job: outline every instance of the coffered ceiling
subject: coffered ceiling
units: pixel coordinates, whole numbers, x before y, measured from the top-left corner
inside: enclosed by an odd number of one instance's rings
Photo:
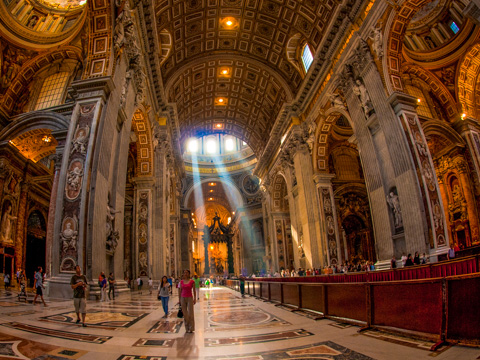
[[[191,135],[203,135],[214,131],[215,123],[224,123],[224,131],[245,140],[257,155],[261,154],[282,105],[293,100],[303,81],[304,74],[295,58],[295,48],[291,44],[300,45],[307,41],[314,52],[317,48],[339,2],[334,0],[189,0],[183,1],[157,0],[155,7],[156,27],[161,51],[159,55],[162,75],[168,101],[176,104],[182,142]]]

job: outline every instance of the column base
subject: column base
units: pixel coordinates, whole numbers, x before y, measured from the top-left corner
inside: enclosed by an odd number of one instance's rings
[[[68,299],[73,298],[73,291],[70,284],[71,278],[73,274],[63,274],[54,276],[49,279],[47,283],[46,290],[46,295],[51,298],[63,298]]]

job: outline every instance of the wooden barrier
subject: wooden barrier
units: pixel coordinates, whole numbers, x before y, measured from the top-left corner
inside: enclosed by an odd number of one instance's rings
[[[441,278],[401,281],[350,283],[328,283],[290,282],[282,283],[247,279],[246,284],[249,294],[287,306],[297,310],[305,310],[317,313],[323,317],[359,324],[367,328],[371,327],[396,331],[422,338],[437,341],[437,345],[443,342],[461,343],[480,346],[480,277],[480,273],[467,275],[453,276]],[[226,280],[227,286],[236,290],[238,280]],[[249,289],[254,289],[253,295]]]

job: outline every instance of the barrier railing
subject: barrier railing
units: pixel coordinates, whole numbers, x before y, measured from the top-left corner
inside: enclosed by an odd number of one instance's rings
[[[424,279],[460,275],[475,273],[480,271],[480,255],[476,255],[458,259],[445,261],[429,264],[413,266],[390,270],[386,270],[363,272],[356,272],[344,274],[336,274],[312,276],[289,277],[279,278],[257,278],[248,280],[255,281],[289,282],[335,283],[367,282]]]
[[[287,306],[294,310],[311,311],[322,317],[363,325],[363,329],[376,328],[399,332],[436,341],[432,350],[444,342],[461,343],[480,346],[480,283],[480,273],[474,274],[428,279],[402,281],[351,283],[323,283],[260,281],[247,280],[245,284],[245,292],[256,297]],[[227,286],[238,289],[238,280],[226,280]]]

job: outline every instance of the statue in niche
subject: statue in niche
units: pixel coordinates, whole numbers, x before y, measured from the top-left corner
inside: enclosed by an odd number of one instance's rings
[[[71,219],[70,219],[65,222],[64,228],[60,235],[60,236],[62,243],[62,254],[65,255],[70,249],[76,252],[76,244],[78,235],[78,231],[77,231],[73,228],[72,227],[72,223]]]
[[[33,29],[36,25],[37,24],[39,19],[38,16],[34,15],[29,19],[29,20],[27,24],[27,27]]]
[[[387,197],[387,202],[389,205],[394,215],[394,219],[395,229],[400,229],[403,225],[402,213],[401,210],[398,195],[396,195],[392,190],[389,195]]]
[[[114,222],[115,218],[115,214],[122,212],[119,210],[115,210],[110,204],[110,194],[108,195],[107,210],[106,233],[106,240],[107,250],[114,252],[117,246],[119,237],[119,232],[115,230]]]
[[[354,94],[358,96],[360,100],[362,106],[364,110],[365,115],[368,119],[369,114],[373,108],[369,94],[365,86],[360,79],[357,79],[355,85],[354,83],[353,90]]]
[[[3,244],[12,244],[13,246],[13,241],[11,238],[12,229],[14,220],[18,219],[17,218],[11,214],[12,210],[12,205],[8,204],[4,213],[2,217],[0,233],[0,239]]]

